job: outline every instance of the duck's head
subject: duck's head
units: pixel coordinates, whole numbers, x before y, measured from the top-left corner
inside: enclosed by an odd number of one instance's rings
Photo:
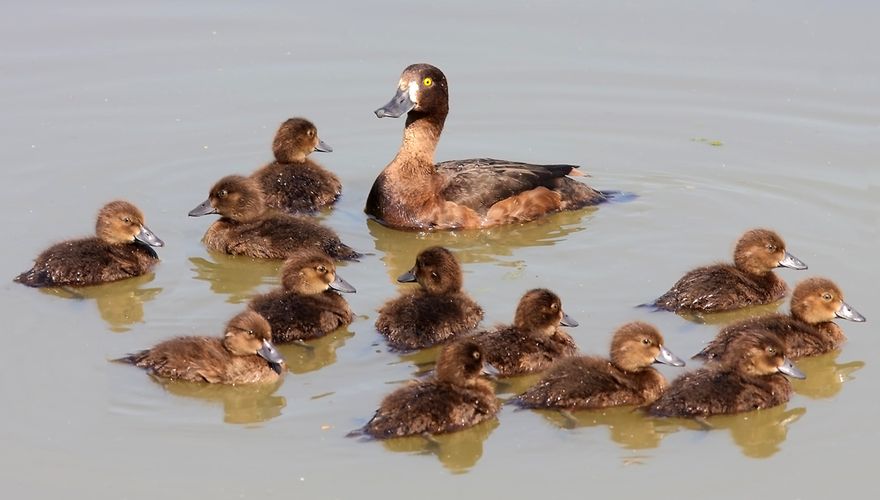
[[[578,326],[578,322],[563,312],[560,298],[554,293],[546,289],[534,289],[525,293],[520,300],[515,314],[514,325],[521,330],[539,332],[545,335],[552,335],[558,326],[565,326],[574,327]]]
[[[786,267],[800,270],[807,269],[807,265],[786,251],[785,243],[781,237],[772,230],[764,229],[753,229],[744,233],[737,243],[734,253],[734,262],[738,268],[754,275],[763,275],[777,267]]]
[[[865,318],[845,302],[842,292],[834,282],[825,278],[813,277],[800,282],[795,288],[791,300],[791,309],[792,315],[808,323],[814,324],[831,321],[835,318],[841,318],[857,322],[864,322]]]
[[[201,216],[211,214],[218,214],[224,217],[240,222],[247,222],[258,218],[265,212],[265,203],[263,194],[258,184],[252,179],[236,175],[231,175],[221,179],[211,188],[208,199],[189,212],[189,216]]]
[[[466,338],[451,343],[444,347],[437,358],[436,367],[436,377],[440,380],[451,382],[461,385],[470,385],[480,377],[484,364],[484,354],[479,344],[472,339]]]
[[[409,271],[397,278],[398,282],[416,282],[429,293],[437,295],[456,292],[461,289],[463,280],[461,268],[456,258],[448,249],[439,246],[428,248],[420,252],[416,259],[414,267]]]
[[[653,326],[647,323],[636,321],[625,324],[617,329],[613,336],[611,346],[611,359],[614,364],[626,371],[637,371],[649,366],[654,363],[661,363],[679,367],[684,366],[685,362],[664,347],[664,339],[658,330]]]
[[[411,111],[419,112],[427,114],[441,114],[445,116],[448,112],[448,87],[446,78],[441,70],[429,64],[414,64],[407,67],[401,75],[395,95],[389,103],[375,111],[378,118],[391,117],[396,118]]]
[[[317,129],[313,123],[303,118],[290,118],[280,125],[273,142],[273,153],[278,163],[302,163],[308,155],[314,151],[323,152],[333,152],[331,147],[319,139]]]
[[[783,342],[772,332],[759,329],[745,332],[732,341],[727,350],[718,362],[723,365],[731,367],[743,374],[753,376],[765,376],[779,372],[794,378],[802,379],[806,377],[785,354]]]
[[[223,341],[224,347],[233,354],[239,356],[257,355],[265,359],[271,368],[277,373],[281,374],[284,361],[272,342],[271,327],[265,318],[253,310],[246,310],[233,317],[227,325]]]
[[[303,295],[313,295],[331,289],[341,292],[352,293],[356,291],[349,283],[336,274],[335,262],[322,251],[315,249],[306,249],[291,255],[285,262],[282,268],[281,275],[282,285],[286,290]]]
[[[111,244],[125,244],[140,241],[151,246],[160,247],[164,245],[163,241],[144,225],[144,217],[141,211],[131,203],[124,201],[113,201],[102,207],[98,214],[96,226],[96,235],[102,240]]]

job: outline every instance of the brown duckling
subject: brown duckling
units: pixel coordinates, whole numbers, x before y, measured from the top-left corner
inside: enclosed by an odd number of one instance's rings
[[[407,114],[402,144],[396,156],[377,178],[368,197],[365,212],[387,226],[402,229],[443,229],[487,227],[500,224],[529,221],[559,210],[573,210],[605,201],[605,195],[566,176],[582,175],[574,165],[537,165],[484,158],[450,161],[434,165],[434,153],[448,113],[448,85],[445,75],[437,68],[428,64],[413,64],[403,71],[395,95],[389,103],[375,112],[378,117],[398,117]]]
[[[85,286],[105,283],[141,275],[150,271],[159,260],[158,255],[151,247],[160,247],[165,244],[144,225],[144,216],[138,208],[126,201],[114,201],[105,205],[98,213],[95,237],[64,241],[48,248],[36,258],[33,267],[17,276],[14,281],[33,287]]]
[[[275,161],[254,172],[251,177],[259,183],[264,194],[267,206],[287,212],[315,212],[333,204],[341,194],[342,185],[337,176],[306,157],[314,151],[332,152],[332,148],[319,139],[317,130],[313,123],[303,118],[291,118],[282,123],[277,132],[273,144]]]
[[[845,302],[840,288],[829,279],[815,277],[804,280],[796,286],[792,295],[790,315],[774,314],[744,320],[727,326],[697,354],[692,358],[711,360],[723,354],[736,336],[755,329],[765,329],[776,333],[785,344],[785,352],[790,358],[794,359],[826,353],[837,349],[846,339],[842,329],[832,321],[835,317],[863,323],[865,318]]]
[[[486,362],[492,365],[502,377],[519,375],[541,371],[548,368],[556,360],[575,355],[577,351],[577,347],[572,337],[558,326],[576,327],[579,323],[563,312],[560,298],[554,293],[546,289],[533,289],[524,294],[517,307],[513,325],[499,327],[493,330],[476,334],[473,339],[481,344],[486,357]]]
[[[774,333],[764,330],[752,330],[740,336],[729,345],[726,353],[711,365],[682,375],[673,381],[660,397],[648,407],[648,413],[655,416],[693,418],[736,413],[772,407],[788,402],[792,391],[791,384],[783,374],[801,379],[806,377],[784,354],[784,344]]]
[[[353,314],[346,300],[336,292],[354,293],[355,289],[337,274],[334,262],[321,251],[314,249],[304,249],[295,253],[284,263],[281,273],[282,287],[265,294],[254,297],[248,306],[267,319],[272,328],[273,340],[280,343],[318,338],[347,325],[353,320]]]
[[[267,321],[254,311],[246,310],[232,318],[227,325],[224,338],[208,337],[180,337],[162,342],[150,349],[128,355],[114,361],[129,363],[145,369],[160,377],[185,381],[231,384],[276,382],[283,372],[284,361],[271,342],[271,329]]]
[[[784,241],[775,232],[765,229],[754,229],[746,232],[739,240],[735,248],[733,265],[725,263],[702,267],[690,271],[669,290],[653,303],[657,308],[677,312],[689,312],[708,313],[726,311],[756,305],[767,304],[783,298],[787,292],[787,285],[771,271],[776,267],[786,267],[800,270],[807,269],[807,265],[787,252]]]
[[[219,213],[222,217],[211,225],[202,239],[208,249],[235,255],[244,255],[257,258],[282,259],[303,248],[318,248],[337,260],[356,260],[363,255],[342,243],[335,232],[310,219],[276,212],[266,208],[263,194],[256,181],[242,176],[232,175],[220,179],[212,188],[208,199],[188,213],[193,217]]]
[[[684,362],[665,348],[663,337],[655,327],[646,323],[636,321],[621,326],[612,338],[610,359],[593,356],[578,356],[561,359],[554,364],[537,384],[515,399],[518,405],[529,408],[594,409],[625,405],[644,405],[652,402],[660,396],[667,385],[666,378],[650,365],[660,363],[679,367],[684,366]]]
[[[379,309],[379,316],[375,324],[378,331],[385,337],[392,348],[400,350],[420,349],[432,346],[471,332],[483,318],[483,309],[462,290],[462,270],[454,255],[448,249],[441,247],[431,247],[420,252],[412,269],[398,278],[398,282],[418,282],[420,289],[405,294],[388,302]]]
[[[434,375],[426,380],[416,381],[398,389],[385,397],[372,419],[360,431],[380,439],[414,435],[447,433],[467,428],[494,417],[499,407],[492,385],[480,377],[484,362],[480,346],[471,339],[465,338],[452,343],[444,347],[438,358]]]

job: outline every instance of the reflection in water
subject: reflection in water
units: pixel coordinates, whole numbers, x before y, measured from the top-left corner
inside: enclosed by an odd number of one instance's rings
[[[311,372],[336,362],[336,350],[345,344],[348,339],[355,335],[344,327],[322,337],[300,343],[284,344],[275,344],[287,363],[289,372],[297,374]]]
[[[369,232],[373,236],[375,248],[385,264],[392,279],[395,279],[413,266],[417,254],[426,247],[439,245],[452,249],[461,263],[494,263],[520,270],[526,265],[522,260],[500,258],[511,256],[516,249],[535,246],[552,246],[569,235],[585,228],[590,216],[597,208],[586,208],[578,211],[561,212],[529,223],[506,225],[478,230],[423,232],[407,232],[388,228],[372,220],[368,220],[367,224]]]
[[[706,314],[705,313],[685,312],[678,314],[683,318],[694,323],[716,325],[724,325],[754,317],[758,317],[770,314],[776,313],[781,305],[785,302],[785,298],[769,304],[743,308],[730,311]]]
[[[414,375],[416,377],[422,377],[432,372],[436,364],[436,359],[443,345],[438,345],[426,349],[405,353],[399,354],[400,363],[412,363],[416,368]]]
[[[224,409],[224,422],[238,424],[248,424],[264,422],[279,416],[286,405],[286,399],[282,396],[273,395],[284,381],[280,380],[272,384],[246,384],[235,386],[220,384],[194,383],[190,382],[174,381],[151,376],[151,378],[169,392],[176,395],[198,399],[214,403],[218,402],[222,404]]]
[[[491,419],[475,426],[461,431],[427,437],[417,436],[384,440],[383,444],[389,451],[435,455],[446,468],[454,473],[465,473],[476,464],[482,456],[484,442],[499,423],[497,419]]]
[[[861,361],[854,361],[842,364],[835,363],[840,354],[839,350],[819,356],[799,359],[796,365],[808,376],[803,380],[791,380],[794,390],[799,394],[814,399],[829,398],[836,395],[841,390],[843,383],[851,379],[851,374],[862,368],[866,364]]]
[[[517,395],[521,394],[534,385],[539,381],[543,373],[534,373],[514,377],[500,378],[496,380],[495,388],[496,394],[508,394]]]
[[[132,324],[144,322],[144,303],[152,300],[162,291],[162,287],[142,288],[146,284],[151,282],[156,276],[152,273],[144,275],[101,285],[79,288],[66,287],[62,288],[40,288],[41,292],[60,297],[76,299],[94,299],[101,317],[114,332],[127,332]]]
[[[264,283],[268,283],[276,285],[280,283],[279,276],[282,261],[265,259],[256,259],[239,256],[232,256],[211,252],[210,255],[213,261],[198,257],[193,257],[188,260],[195,266],[190,269],[196,273],[195,279],[209,282],[211,290],[216,293],[229,296],[226,301],[230,303],[240,303],[248,301],[252,297],[254,289]]]
[[[658,420],[645,417],[641,410],[631,406],[597,410],[586,410],[571,412],[561,412],[554,410],[535,410],[551,423],[560,427],[569,429],[587,427],[607,426],[612,440],[623,448],[629,450],[639,450],[656,448],[666,433],[658,431]]]

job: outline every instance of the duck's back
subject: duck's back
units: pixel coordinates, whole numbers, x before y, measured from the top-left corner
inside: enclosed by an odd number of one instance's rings
[[[280,289],[255,297],[248,306],[264,317],[271,325],[273,341],[280,343],[318,338],[352,322],[353,314],[346,300],[338,294],[329,290],[315,295],[298,295]]]
[[[697,359],[713,360],[724,356],[732,342],[741,335],[754,330],[768,330],[778,336],[785,344],[786,356],[793,359],[824,353],[835,349],[846,339],[837,328],[824,328],[808,324],[789,315],[779,314],[772,314],[764,316],[751,318],[726,326],[697,354],[692,358]],[[834,327],[838,326],[830,323]]]
[[[653,303],[656,307],[671,311],[720,312],[755,305],[766,304],[783,298],[787,290],[785,283],[776,277],[774,273],[767,273],[762,279],[750,276],[730,264],[718,264],[692,270],[675,283],[672,288]]]
[[[475,339],[483,347],[487,362],[497,369],[502,376],[512,376],[544,370],[550,367],[554,361],[577,354],[577,347],[573,339],[563,331],[557,330],[554,335],[548,338],[524,332],[513,326],[509,326],[476,335]]]
[[[473,330],[483,317],[483,309],[466,294],[461,292],[438,295],[431,294],[420,290],[400,296],[388,302],[380,309],[376,324],[377,330],[386,337],[389,345],[395,349],[405,350],[426,348],[465,334]]]
[[[788,402],[791,392],[791,385],[783,375],[775,374],[762,377],[745,376],[733,371],[722,369],[704,368],[681,376],[675,380],[657,401],[650,405],[648,411],[651,415],[665,417],[703,417],[720,414],[730,414],[771,407]]]
[[[291,213],[308,213],[317,211],[333,204],[341,193],[342,186],[337,176],[308,159],[301,163],[289,164],[273,162],[256,171],[252,176],[260,185],[264,193],[267,206]]]
[[[47,249],[37,257],[32,268],[16,277],[15,281],[32,287],[83,286],[94,285],[146,274],[159,260],[154,250],[148,246],[137,242],[127,244],[111,245],[96,237],[61,242]]]

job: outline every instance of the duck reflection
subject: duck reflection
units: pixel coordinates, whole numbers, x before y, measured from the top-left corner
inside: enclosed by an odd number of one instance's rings
[[[279,416],[286,405],[286,399],[282,396],[273,395],[284,381],[268,384],[245,384],[241,385],[209,384],[175,381],[157,377],[150,375],[153,380],[171,394],[222,404],[224,411],[224,422],[235,424],[253,424],[267,421]]]
[[[154,273],[149,274],[96,286],[77,288],[68,287],[58,288],[43,288],[39,290],[43,293],[69,299],[82,299],[95,300],[100,315],[112,331],[119,333],[125,332],[130,330],[131,325],[144,322],[144,303],[154,299],[162,291],[161,287],[148,288],[143,286],[153,281],[155,277]]]
[[[561,428],[569,429],[589,427],[607,426],[612,440],[626,450],[640,450],[657,448],[667,432],[658,431],[658,421],[647,417],[639,410],[630,406],[610,408],[599,410],[584,410],[571,412],[551,410],[534,410],[539,414],[553,424]]]
[[[714,313],[709,313],[683,312],[678,314],[683,318],[694,323],[712,325],[724,325],[754,317],[758,317],[770,314],[776,313],[781,305],[786,302],[784,298],[772,303],[748,307],[729,311]]]
[[[344,345],[348,339],[352,338],[354,334],[346,328],[342,328],[314,340],[296,342],[284,344],[276,344],[276,347],[286,361],[290,373],[301,374],[317,370],[337,362],[336,350]]]
[[[264,259],[252,259],[247,257],[233,256],[211,252],[209,255],[211,260],[200,257],[193,257],[188,260],[194,266],[190,269],[195,272],[195,279],[209,282],[211,290],[215,293],[228,296],[225,302],[237,304],[248,301],[254,293],[254,289],[263,284],[279,285],[279,271],[283,261]]]
[[[383,440],[382,445],[390,451],[425,455],[434,454],[444,467],[450,471],[457,474],[464,473],[471,469],[483,455],[483,444],[491,433],[499,424],[498,419],[492,419],[464,430],[455,432],[427,437],[418,436]]]
[[[844,383],[853,378],[851,374],[861,369],[866,364],[861,361],[853,361],[840,364],[835,362],[841,351],[837,350],[818,356],[802,358],[797,361],[797,365],[808,377],[803,380],[792,380],[792,386],[796,393],[814,399],[821,399],[833,397],[839,393]]]

